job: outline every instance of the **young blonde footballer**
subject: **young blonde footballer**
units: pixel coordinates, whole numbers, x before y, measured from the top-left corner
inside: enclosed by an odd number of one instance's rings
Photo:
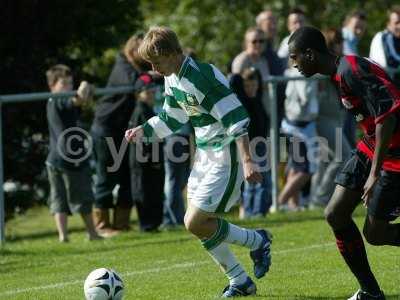
[[[249,119],[245,110],[236,96],[232,92],[226,79],[220,71],[211,64],[201,63],[183,55],[181,46],[175,33],[170,29],[163,27],[153,27],[146,35],[138,51],[141,56],[152,64],[153,70],[165,76],[165,103],[163,112],[149,120],[143,125],[126,131],[125,137],[130,143],[153,137],[163,138],[171,134],[188,121],[194,126],[197,147],[195,161],[188,183],[188,197],[189,203],[185,218],[186,229],[199,238],[203,246],[225,273],[229,280],[229,284],[223,291],[223,298],[252,295],[256,294],[256,286],[229,248],[229,244],[241,245],[250,249],[250,256],[254,263],[254,276],[261,279],[268,271],[271,263],[270,248],[271,241],[269,232],[262,230],[254,230],[242,228],[232,224],[217,215],[229,211],[239,198],[241,185],[244,178],[250,182],[259,182],[262,178],[251,158],[247,130]]]

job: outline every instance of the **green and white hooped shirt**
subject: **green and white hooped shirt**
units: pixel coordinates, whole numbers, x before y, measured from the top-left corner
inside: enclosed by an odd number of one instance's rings
[[[171,134],[176,131],[187,122],[190,121],[195,130],[195,134],[197,147],[204,149],[208,149],[219,150],[240,136],[247,134],[247,128],[250,120],[246,111],[237,97],[231,90],[228,82],[224,75],[212,64],[200,63],[187,56],[183,63],[178,75],[173,74],[165,78],[165,101],[162,112],[147,121],[143,126],[145,137],[150,138],[155,135],[159,138],[163,138]]]

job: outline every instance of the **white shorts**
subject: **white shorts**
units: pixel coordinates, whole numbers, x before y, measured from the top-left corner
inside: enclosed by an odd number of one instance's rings
[[[242,165],[238,153],[236,143],[233,142],[218,151],[201,149],[196,150],[194,165],[188,181],[188,199],[190,204],[206,212],[218,213],[227,212],[239,200],[241,189],[241,185],[244,179]]]

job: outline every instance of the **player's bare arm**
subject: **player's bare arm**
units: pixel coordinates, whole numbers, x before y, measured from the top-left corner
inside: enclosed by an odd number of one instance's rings
[[[390,115],[381,123],[376,125],[375,136],[376,134],[376,143],[373,160],[369,176],[364,186],[364,192],[362,197],[365,206],[369,206],[368,205],[369,200],[372,195],[373,189],[379,177],[380,172],[383,162],[385,156],[388,148],[390,139],[392,135],[396,125],[396,119],[394,115]]]
[[[251,157],[249,144],[249,140],[248,135],[244,135],[236,139],[236,142],[239,150],[240,156],[242,160],[245,178],[245,179],[251,183],[255,183],[263,181],[262,180],[262,176],[259,171],[258,168],[257,164],[254,163]]]

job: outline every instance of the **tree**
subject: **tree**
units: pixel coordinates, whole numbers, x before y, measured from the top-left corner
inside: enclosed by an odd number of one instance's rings
[[[255,26],[255,16],[266,7],[274,10],[278,19],[280,39],[288,34],[286,26],[286,16],[292,7],[301,7],[305,12],[310,24],[319,28],[334,27],[340,28],[347,13],[355,9],[362,9],[368,13],[368,27],[367,32],[361,43],[361,54],[367,55],[373,34],[385,28],[386,18],[386,10],[396,2],[391,0],[355,0],[351,1],[331,0],[291,0],[287,1],[279,0],[262,1],[256,0],[251,1],[239,0],[223,0],[219,1],[207,0],[200,1],[190,0],[172,0],[168,1],[159,0],[143,1],[140,7],[147,27],[153,25],[166,25],[175,30],[180,38],[184,47],[193,47],[198,53],[200,58],[206,61],[214,62],[218,67],[226,70],[227,64],[241,51],[244,32],[250,26]]]
[[[110,56],[110,48],[117,48],[138,28],[142,21],[138,8],[138,1],[132,0],[55,0],[1,0],[0,5],[0,21],[1,35],[0,52],[2,61],[1,66],[1,81],[0,94],[22,93],[48,90],[44,74],[48,67],[57,63],[68,64],[73,70],[76,82],[84,78],[101,85],[105,84],[113,60]],[[38,184],[40,178],[45,178],[44,163],[47,153],[47,129],[45,101],[20,104],[8,104],[3,106],[3,137],[5,168],[5,179],[21,182],[32,187]],[[45,180],[43,185],[48,186]]]

